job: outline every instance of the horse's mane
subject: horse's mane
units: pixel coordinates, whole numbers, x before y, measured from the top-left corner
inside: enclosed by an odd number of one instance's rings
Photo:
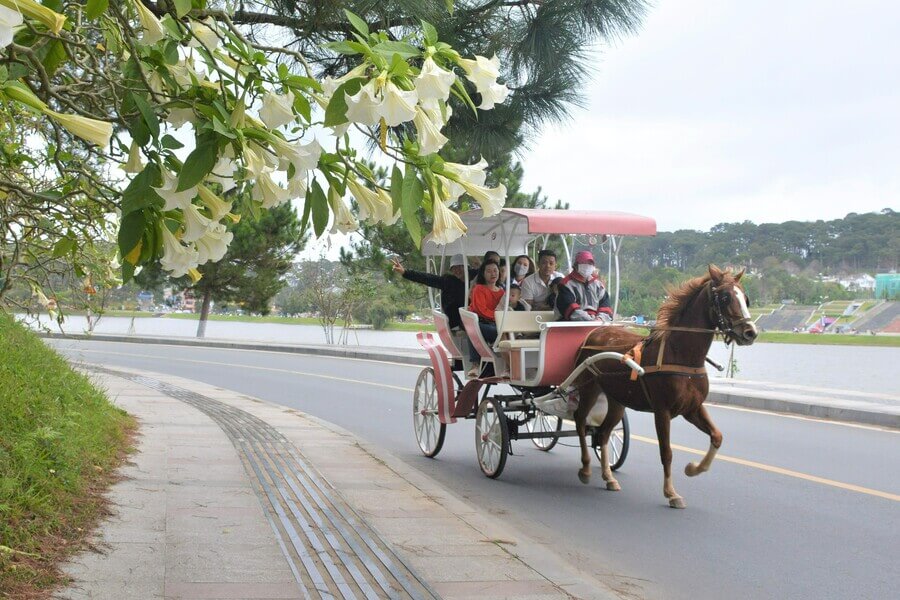
[[[688,303],[711,279],[709,275],[697,277],[684,282],[678,286],[669,286],[667,289],[668,295],[659,310],[657,316],[657,327],[662,328],[672,326],[681,315]],[[655,333],[660,335],[668,332],[658,329]]]

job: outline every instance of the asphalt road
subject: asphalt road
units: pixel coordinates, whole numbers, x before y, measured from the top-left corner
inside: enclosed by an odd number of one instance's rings
[[[651,415],[631,412],[632,444],[628,459],[617,475],[622,492],[605,492],[597,469],[591,485],[580,485],[576,475],[579,462],[576,448],[559,445],[550,453],[539,452],[527,441],[518,441],[499,481],[483,477],[474,458],[474,423],[465,420],[449,426],[444,448],[435,461],[419,455],[412,430],[411,397],[419,367],[354,360],[262,352],[184,347],[48,340],[72,359],[151,370],[195,379],[302,410],[337,424],[386,449],[452,489],[472,503],[526,531],[604,581],[626,598],[895,598],[900,587],[900,432],[724,407],[711,407],[711,415],[724,434],[724,447],[709,473],[690,479],[682,474],[683,465],[708,447],[708,438],[681,419],[673,423],[675,485],[689,506],[683,511],[668,509],[662,494],[662,475]]]

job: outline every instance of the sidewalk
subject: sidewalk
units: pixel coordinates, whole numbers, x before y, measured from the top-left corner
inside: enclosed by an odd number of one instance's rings
[[[836,420],[856,422],[885,427],[900,428],[900,397],[889,395],[740,380],[726,379],[711,377],[709,402]],[[71,339],[149,344],[160,344],[217,348],[259,350],[383,361],[426,366],[430,363],[422,350],[380,347],[317,345],[294,345],[271,343],[165,337],[142,337],[100,334],[91,335],[43,333],[43,337],[59,339]]]
[[[64,567],[74,583],[54,597],[70,599],[241,598],[616,598],[610,589],[588,575],[577,572],[550,549],[486,515],[398,459],[363,444],[346,431],[302,413],[230,391],[176,377],[133,370],[82,365],[86,372],[108,391],[115,403],[137,417],[141,426],[136,451],[110,495],[115,515],[102,524],[93,541],[98,551],[83,552]]]

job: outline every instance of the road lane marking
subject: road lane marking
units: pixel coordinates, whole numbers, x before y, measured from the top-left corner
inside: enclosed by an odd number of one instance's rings
[[[73,349],[74,352],[81,352],[106,355],[125,356],[153,359],[159,359],[179,362],[210,365],[267,371],[310,377],[385,388],[409,392],[414,392],[413,388],[347,378],[293,370],[259,366],[192,359],[176,358],[169,356],[138,354],[81,349]]]
[[[705,405],[714,408],[746,412],[776,417],[807,421],[815,423],[890,433],[900,434],[900,430],[864,424],[837,421],[820,418],[776,412],[762,409],[726,405],[710,402]],[[270,354],[277,354],[283,356],[300,356],[309,358],[366,362],[418,369],[422,369],[424,365],[419,365],[381,360],[350,357],[327,356],[321,355],[250,349],[221,348],[209,346],[187,346],[179,344],[154,344],[154,346],[207,350],[252,352]],[[405,388],[397,386],[385,386],[397,390],[412,391],[412,388]],[[95,350],[80,350],[86,352],[113,354],[122,354]],[[124,353],[129,356],[147,356],[140,354],[132,354]],[[77,350],[73,347],[63,347],[62,349]],[[371,385],[385,385],[375,383],[365,382]],[[125,344],[130,342],[111,342]],[[319,376],[314,374],[307,374],[311,376]],[[80,341],[91,341],[89,340],[76,340]]]
[[[716,459],[769,472],[796,478],[812,482],[895,501],[900,501],[900,495],[833,480],[753,461],[717,454]],[[702,456],[707,452],[675,444],[671,444],[672,449]],[[630,438],[654,445],[659,445],[657,439],[631,434]]]
[[[716,458],[723,461],[799,479],[895,501],[900,501],[900,495],[890,493],[850,484],[744,459],[718,454]],[[327,375],[267,367],[191,359],[183,359],[164,356],[126,353],[127,356],[157,359],[228,367],[243,368],[305,376],[385,388],[413,393],[414,389],[405,387]],[[671,444],[673,449],[701,456],[705,455],[706,451],[679,445]],[[652,438],[631,434],[632,439],[658,446],[658,441]],[[112,354],[119,356],[124,354],[105,351],[80,349],[75,351],[97,354]]]

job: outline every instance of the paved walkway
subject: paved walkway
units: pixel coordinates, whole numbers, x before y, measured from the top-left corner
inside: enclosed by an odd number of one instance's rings
[[[346,431],[296,411],[215,387],[172,376],[121,369],[111,370],[85,365],[87,371],[118,405],[137,417],[141,426],[137,449],[111,493],[115,515],[101,526],[94,542],[99,550],[82,553],[64,568],[74,582],[55,597],[71,599],[233,598],[611,598],[616,596],[601,583],[573,569],[548,548],[493,520],[400,460],[363,444]]]

